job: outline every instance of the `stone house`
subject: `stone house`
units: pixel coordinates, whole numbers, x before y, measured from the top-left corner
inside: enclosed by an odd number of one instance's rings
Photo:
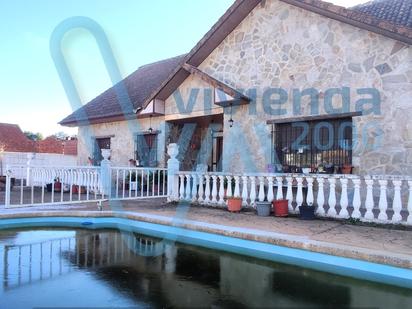
[[[133,106],[125,112],[116,95],[114,86],[62,121],[62,126],[79,126],[79,163],[86,164],[90,158],[98,163],[101,148],[111,148],[114,165],[127,165],[130,160],[137,160],[141,166],[163,166],[166,160],[165,149],[169,142],[179,142],[182,170],[190,170],[207,166],[208,170],[231,172],[299,171],[303,168],[330,169],[338,174],[350,166],[356,174],[412,174],[412,126],[408,121],[412,113],[412,49],[411,0],[379,1],[348,9],[318,0],[237,0],[192,50],[188,54],[143,66],[124,80]]]

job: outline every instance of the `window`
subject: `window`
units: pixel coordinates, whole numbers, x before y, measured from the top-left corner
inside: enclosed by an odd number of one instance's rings
[[[136,134],[135,149],[135,158],[139,163],[140,166],[147,167],[157,167],[157,134]]]
[[[282,166],[284,171],[294,171],[298,168],[307,167],[318,168],[320,165],[339,168],[343,166],[352,164],[352,118],[336,119],[299,122],[279,123],[273,124],[272,134],[273,142],[273,164]]]
[[[103,149],[111,149],[111,139],[109,138],[96,138],[95,141],[94,146],[93,161],[93,165],[100,165],[100,164],[103,159],[101,151]]]

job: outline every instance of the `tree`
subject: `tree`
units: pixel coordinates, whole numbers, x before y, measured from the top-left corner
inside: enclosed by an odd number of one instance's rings
[[[35,133],[30,131],[24,131],[24,133],[27,137],[29,139],[33,141],[39,141],[43,139],[43,135],[42,134],[38,132],[39,133]]]
[[[69,135],[62,131],[58,132],[52,135],[55,137],[60,140],[64,140],[68,138],[69,136]]]

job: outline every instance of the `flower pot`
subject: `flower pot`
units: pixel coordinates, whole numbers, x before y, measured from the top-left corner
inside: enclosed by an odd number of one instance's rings
[[[271,209],[271,203],[269,202],[256,202],[256,208],[258,217],[259,216],[266,217],[270,215]]]
[[[353,167],[350,165],[345,165],[340,169],[342,170],[342,174],[351,174],[352,172]]]
[[[274,200],[273,203],[274,212],[276,217],[284,217],[288,216],[288,200]]]
[[[242,205],[242,199],[240,198],[230,197],[232,198],[228,198],[227,202],[228,210],[231,212],[240,212]]]
[[[311,220],[315,219],[315,207],[311,206],[303,205],[299,207],[300,215],[300,219],[305,220]]]
[[[61,182],[55,182],[54,185],[54,191],[57,192],[61,192],[62,188],[62,186]]]

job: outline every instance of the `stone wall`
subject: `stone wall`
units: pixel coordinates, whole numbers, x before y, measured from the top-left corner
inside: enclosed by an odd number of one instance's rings
[[[146,131],[150,128],[150,122],[149,118],[147,118],[134,121],[125,121],[97,124],[92,125],[89,127],[79,127],[78,156],[79,165],[88,165],[88,156],[92,157],[93,153],[93,137],[106,137],[111,136],[111,160],[115,166],[128,166],[130,159],[134,159],[135,139],[135,134],[139,132]],[[164,117],[152,117],[151,126],[156,132],[156,130],[160,131],[158,138],[158,159],[160,166],[164,166],[165,154],[165,132],[166,128],[164,120]]]
[[[265,171],[271,160],[271,127],[265,123],[269,119],[297,117],[292,113],[292,89],[306,89],[312,87],[319,90],[321,106],[319,114],[326,114],[321,102],[327,89],[333,88],[350,87],[350,110],[355,111],[355,103],[366,95],[357,94],[357,89],[370,87],[378,90],[381,98],[381,110],[379,115],[371,115],[353,118],[359,134],[353,138],[360,142],[353,155],[356,171],[360,173],[412,174],[412,124],[408,121],[412,111],[410,99],[412,95],[412,48],[393,40],[301,9],[276,0],[267,0],[264,6],[260,5],[240,24],[204,62],[199,68],[217,79],[237,89],[257,89],[256,103],[236,109],[234,116],[235,124],[232,129],[228,128],[227,123],[229,115],[225,113],[224,154],[224,171]],[[281,87],[288,91],[287,114],[280,116],[267,115],[262,108],[262,95],[268,87]],[[308,104],[304,98],[302,106],[302,115],[311,116]],[[362,141],[371,145],[381,140],[381,145],[369,150]],[[335,96],[333,104],[336,108],[340,105],[340,101]],[[191,88],[190,83],[186,82],[180,89]]]

